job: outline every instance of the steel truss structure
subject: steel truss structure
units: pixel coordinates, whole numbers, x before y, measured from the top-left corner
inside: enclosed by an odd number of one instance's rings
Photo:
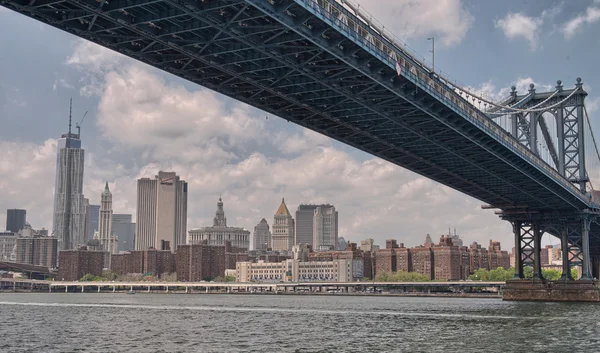
[[[459,94],[451,83],[430,70],[341,1],[331,0],[0,0],[0,5],[128,56],[332,138],[432,179],[502,210],[502,218],[519,223],[517,243],[519,250],[539,259],[539,239],[547,224],[534,221],[536,217],[554,212],[563,215],[596,215],[599,207],[585,193],[585,168],[581,161],[582,142],[569,142],[567,136],[582,127],[579,110],[585,96],[583,92],[554,114],[560,115],[565,143],[555,153],[559,168],[554,168],[540,159],[535,150],[535,125],[545,124],[544,119],[523,115],[515,118],[516,126],[512,133],[508,133]],[[586,241],[600,257],[600,241],[594,237],[588,242],[582,230],[568,239],[572,247],[581,249],[584,266],[589,256]],[[533,105],[543,96],[534,96],[529,104]],[[598,234],[595,223],[591,223],[592,233]],[[576,113],[565,113],[576,106]],[[524,231],[526,224],[535,231]],[[560,236],[555,230],[547,230],[552,234]]]

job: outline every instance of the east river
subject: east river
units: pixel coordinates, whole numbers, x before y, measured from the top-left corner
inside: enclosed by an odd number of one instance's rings
[[[600,304],[502,302],[498,299],[429,298],[283,295],[123,294],[88,294],[0,293],[0,352],[323,352],[600,352]]]

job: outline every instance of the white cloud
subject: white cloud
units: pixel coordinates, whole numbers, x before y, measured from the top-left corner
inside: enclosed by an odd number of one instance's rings
[[[510,39],[522,38],[528,41],[531,49],[535,49],[537,45],[540,29],[543,23],[543,18],[530,17],[522,13],[509,13],[503,18],[495,21],[495,27],[502,29],[506,37]]]
[[[451,46],[460,43],[465,37],[473,23],[474,19],[461,0],[363,0],[359,2],[393,33],[404,39],[420,38],[424,39],[429,36],[435,36],[444,46]]]
[[[299,203],[331,202],[340,211],[340,235],[353,242],[372,236],[381,244],[388,238],[395,238],[409,246],[422,243],[425,234],[430,233],[435,238],[449,227],[456,227],[466,242],[477,241],[485,243],[491,238],[502,240],[506,249],[511,247],[510,225],[500,220],[490,211],[480,211],[480,202],[406,170],[374,157],[361,160],[339,149],[323,136],[292,125],[265,119],[264,114],[205,90],[189,90],[140,65],[125,60],[117,67],[112,60],[106,61],[102,48],[89,62],[86,56],[71,56],[72,64],[78,66],[83,73],[95,70],[108,74],[96,76],[95,87],[100,98],[97,121],[104,139],[110,142],[108,151],[96,146],[87,146],[84,194],[96,204],[106,180],[112,190],[115,213],[136,213],[136,180],[143,176],[151,177],[160,169],[175,171],[189,182],[188,228],[211,224],[218,196],[222,192],[230,224],[251,229],[264,217],[271,223],[282,196],[293,213]],[[0,208],[25,207],[34,227],[51,227],[52,197],[56,151],[55,142],[47,142],[41,146],[0,143],[4,153],[0,156],[0,194],[10,196],[14,203],[6,204],[7,197],[0,198]],[[36,163],[22,163],[36,159]],[[98,50],[86,45],[88,50]],[[81,53],[79,46],[74,53]]]
[[[597,0],[593,2],[595,5],[591,6],[586,9],[585,13],[580,14],[565,23],[562,28],[562,31],[565,37],[565,38],[569,39],[585,25],[589,25],[594,23],[600,20],[600,1]]]
[[[75,87],[63,78],[57,80],[56,80],[55,80],[53,84],[53,91],[57,91],[58,88],[73,89]]]

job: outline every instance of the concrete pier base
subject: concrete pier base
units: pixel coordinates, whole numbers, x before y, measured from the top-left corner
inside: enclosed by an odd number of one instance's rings
[[[571,280],[548,281],[540,280],[511,280],[506,282],[506,286],[503,290],[502,295],[503,300],[512,301],[531,301],[576,302],[600,302],[600,289],[597,282],[590,280],[579,280],[575,281]]]

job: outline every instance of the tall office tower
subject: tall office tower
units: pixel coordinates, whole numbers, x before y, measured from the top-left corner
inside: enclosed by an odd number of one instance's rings
[[[313,250],[328,250],[330,249],[335,250],[338,245],[338,212],[336,211],[334,206],[328,205],[320,205],[314,210],[313,225]]]
[[[300,204],[296,212],[296,216],[295,243],[299,244],[303,243],[315,246],[314,239],[314,228],[315,210],[320,207],[324,209],[328,209],[334,206],[327,204],[318,205],[306,204]],[[314,247],[314,250],[318,250],[318,247]]]
[[[6,229],[7,231],[16,233],[25,228],[26,218],[26,210],[20,209],[7,209]]]
[[[152,247],[159,250],[167,250],[176,251],[178,245],[186,243],[187,201],[187,183],[179,178],[175,172],[159,172],[154,179],[144,178],[138,180],[137,223],[136,221],[135,250],[144,250]]]
[[[263,218],[257,225],[254,229],[253,238],[253,250],[266,250],[271,247],[271,235],[270,228],[266,220]]]
[[[99,223],[100,205],[96,205],[88,204],[86,208],[86,241],[93,239],[95,232],[99,230]]]
[[[132,214],[113,214],[112,219],[112,230],[113,234],[117,236],[119,240],[119,251],[128,250],[134,250],[135,224],[136,223],[132,223]]]
[[[101,196],[101,201],[99,219],[98,239],[104,251],[107,251],[113,254],[118,252],[118,242],[117,237],[113,235],[112,228],[112,218],[113,214],[112,205],[112,194],[109,189],[107,182],[105,188]]]
[[[84,158],[84,151],[81,147],[80,135],[71,132],[71,113],[69,119],[69,128],[68,133],[63,135],[58,141],[58,145],[56,177],[54,203],[53,226],[53,233],[58,239],[58,246],[59,250],[64,250],[75,249],[78,244],[82,244],[86,242],[85,235],[85,205],[83,193]]]
[[[274,216],[274,222],[272,228],[272,249],[279,251],[291,251],[294,244],[294,232],[295,226],[294,221],[285,203],[283,198],[282,202]]]
[[[295,244],[313,244],[313,225],[314,211],[319,205],[308,205],[302,204],[298,206],[296,213]]]

